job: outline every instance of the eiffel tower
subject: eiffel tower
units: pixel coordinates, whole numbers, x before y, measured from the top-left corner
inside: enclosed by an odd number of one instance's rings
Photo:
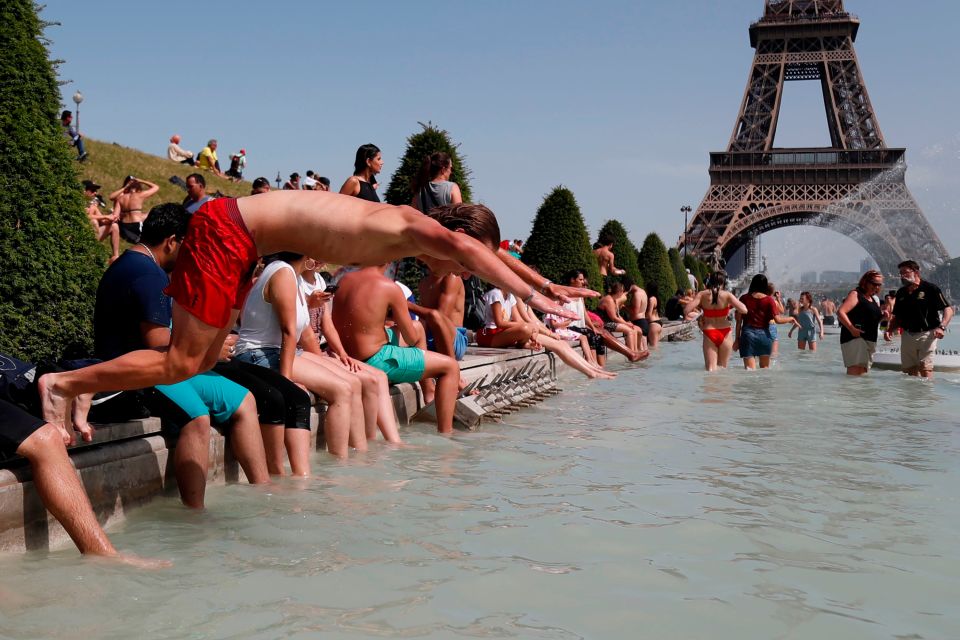
[[[860,20],[844,10],[843,0],[765,0],[765,15],[749,27],[751,46],[756,50],[742,104],[727,151],[710,153],[710,187],[680,241],[686,250],[716,264],[725,264],[743,247],[746,269],[756,268],[756,239],[764,232],[787,226],[808,225],[827,227],[854,239],[873,257],[884,273],[895,273],[898,261],[916,259],[926,270],[943,263],[950,257],[905,185],[905,148],[887,148],[866,88],[854,47]],[[820,80],[831,144],[830,148],[774,148],[774,142],[785,81]]]

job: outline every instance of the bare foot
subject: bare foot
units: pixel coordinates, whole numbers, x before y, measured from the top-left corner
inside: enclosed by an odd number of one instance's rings
[[[646,358],[649,357],[650,353],[648,350],[645,350],[640,352],[636,352],[632,355],[627,358],[631,362],[637,362]]]
[[[114,562],[140,569],[155,570],[172,567],[172,562],[167,560],[144,558],[131,554],[118,553],[114,555],[104,555],[99,557],[110,562]]]
[[[40,377],[38,381],[38,391],[40,396],[42,407],[42,417],[46,421],[61,429],[65,428],[67,412],[71,398],[58,393],[56,389],[56,373],[49,373]]]
[[[88,421],[88,414],[92,404],[92,394],[84,394],[77,397],[72,404],[71,417],[74,431],[80,432],[83,442],[91,442],[95,431]]]

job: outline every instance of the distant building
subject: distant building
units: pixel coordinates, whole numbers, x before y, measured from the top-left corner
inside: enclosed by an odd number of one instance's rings
[[[861,274],[869,270],[877,268],[876,262],[871,258],[867,257],[860,260],[860,272]]]
[[[800,280],[800,284],[814,284],[818,283],[818,275],[816,271],[807,271],[801,273]]]
[[[855,283],[859,280],[860,274],[859,272],[855,272],[834,270],[827,270],[820,272],[819,282],[823,284],[840,284]]]

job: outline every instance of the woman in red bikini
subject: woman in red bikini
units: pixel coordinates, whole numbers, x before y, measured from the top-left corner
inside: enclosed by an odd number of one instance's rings
[[[725,290],[727,276],[724,271],[719,270],[712,273],[707,280],[707,289],[699,293],[684,308],[685,315],[700,309],[703,313],[700,319],[700,324],[703,334],[703,351],[706,371],[714,371],[718,368],[726,368],[732,351],[733,340],[732,329],[729,317],[731,309],[735,309],[741,313],[746,313],[746,306],[731,293]]]

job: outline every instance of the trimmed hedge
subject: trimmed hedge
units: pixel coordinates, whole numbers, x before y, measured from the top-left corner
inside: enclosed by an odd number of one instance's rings
[[[535,217],[530,236],[525,243],[522,259],[526,264],[536,266],[543,276],[557,282],[566,271],[579,268],[587,272],[590,286],[599,291],[602,284],[597,263],[592,251],[590,240],[582,214],[573,193],[565,187],[558,185],[544,200]]]
[[[608,234],[612,237],[614,241],[612,250],[615,256],[615,263],[617,267],[626,271],[626,275],[630,278],[639,286],[643,286],[643,277],[637,261],[638,253],[637,249],[629,238],[626,228],[615,218],[605,223],[598,234],[598,239]]]
[[[662,301],[664,301],[673,295],[677,289],[677,285],[666,247],[660,238],[656,233],[650,233],[645,239],[639,255],[639,265],[644,278],[644,282],[648,284],[653,282],[657,283]]]
[[[668,251],[668,256],[677,286],[677,288],[684,290],[690,288],[689,279],[681,256],[678,249],[671,247]]]
[[[68,144],[59,122],[60,96],[56,76],[43,39],[43,23],[32,0],[8,0],[0,6],[0,126],[0,328],[0,351],[30,361],[52,360],[69,353],[89,352],[92,347],[92,320],[96,289],[107,258],[107,249],[97,243],[85,215],[85,206],[77,174],[76,151]]]

